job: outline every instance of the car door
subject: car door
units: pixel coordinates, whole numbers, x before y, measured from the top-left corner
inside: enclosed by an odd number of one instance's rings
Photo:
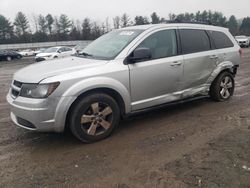
[[[212,50],[210,41],[208,33],[204,30],[198,29],[193,29],[183,28],[179,30],[180,38],[182,46],[182,52],[184,59],[184,71],[182,80],[181,87],[183,91],[183,98],[191,96],[204,90],[205,85],[207,82],[211,74],[216,67],[218,61],[217,50]]]
[[[73,49],[68,47],[66,49],[65,47],[67,54],[67,56],[69,56],[73,54]]]
[[[67,50],[64,46],[62,49],[62,54],[61,52],[62,57],[66,57],[67,55]]]
[[[227,61],[232,61],[232,57],[237,57],[239,51],[235,50],[233,42],[230,39],[226,34],[220,31],[213,31],[209,30],[208,33],[209,34],[211,39],[212,39],[213,44],[213,48],[216,49],[217,49],[217,53],[218,59],[217,65],[220,63]],[[239,60],[235,59],[233,61],[237,62]]]
[[[132,103],[132,110],[137,110],[153,106],[158,105],[171,101],[179,99],[179,96],[177,92],[179,88],[179,83],[182,76],[183,70],[183,57],[178,54],[178,50],[176,30],[174,29],[165,30],[157,31],[148,35],[136,48],[149,48],[152,54],[151,59],[145,61],[139,62],[133,64],[129,64],[130,76],[130,83]]]
[[[62,58],[63,56],[63,52],[64,52],[63,48],[58,48],[56,56],[58,56],[58,58]]]
[[[63,50],[63,57],[66,57],[71,55],[72,53],[72,49],[67,47],[64,47]]]

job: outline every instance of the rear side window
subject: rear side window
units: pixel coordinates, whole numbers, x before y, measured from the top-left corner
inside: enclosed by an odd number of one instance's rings
[[[216,49],[220,49],[225,48],[233,47],[234,45],[227,35],[225,33],[217,31],[209,31],[210,34],[213,40],[214,44],[216,48]]]
[[[211,49],[210,41],[208,36],[206,32],[204,30],[186,29],[182,29],[178,31],[180,31],[180,35],[182,46],[182,53],[185,54],[195,53],[198,52],[207,51]]]

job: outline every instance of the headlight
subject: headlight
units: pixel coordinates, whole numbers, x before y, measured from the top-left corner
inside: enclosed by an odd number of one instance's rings
[[[21,89],[20,96],[30,98],[35,98],[39,99],[46,98],[54,92],[57,87],[58,87],[60,83],[58,82],[54,83],[46,84],[23,84]]]

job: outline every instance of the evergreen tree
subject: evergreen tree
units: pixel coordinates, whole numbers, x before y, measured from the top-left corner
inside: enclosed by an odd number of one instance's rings
[[[250,17],[245,17],[247,18],[244,18],[240,27],[240,32],[241,34],[249,36],[250,34]]]
[[[124,29],[124,27],[127,27],[132,24],[131,23],[129,16],[125,13],[124,13],[121,18],[121,25]]]
[[[228,27],[230,32],[234,35],[236,35],[238,31],[238,24],[235,16],[233,14],[229,19],[228,23],[227,24]]]
[[[71,26],[72,24],[68,17],[64,14],[63,14],[59,17],[60,33],[64,36],[66,36],[70,31]]]
[[[13,36],[13,26],[12,26],[10,21],[6,19],[3,15],[0,15],[0,39],[1,43],[11,39]]]
[[[45,17],[46,21],[47,27],[50,35],[52,35],[52,26],[54,22],[54,20],[51,14],[49,14]]]
[[[146,17],[141,16],[137,16],[135,17],[135,21],[134,25],[142,25],[149,24],[148,18]]]
[[[27,18],[26,17],[22,12],[18,12],[15,18],[14,24],[16,29],[16,32],[17,36],[24,36],[28,33],[27,31],[29,27],[29,23]]]
[[[85,18],[82,24],[82,39],[85,40],[90,40],[91,36],[91,30],[92,28],[91,23],[89,18]]]
[[[47,33],[47,29],[48,29],[45,17],[41,15],[40,14],[38,18],[39,32],[46,34]]]
[[[155,13],[157,12],[153,12],[151,16],[151,20],[152,22],[150,23],[155,24],[161,23],[160,22],[160,17]]]

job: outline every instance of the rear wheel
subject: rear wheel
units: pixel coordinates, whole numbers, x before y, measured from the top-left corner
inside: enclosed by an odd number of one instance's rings
[[[117,103],[113,98],[108,95],[100,93],[101,94],[95,94],[89,95],[83,98],[75,104],[71,113],[69,122],[71,131],[75,137],[82,141],[87,143],[94,142],[101,140],[109,136],[114,130],[118,124],[120,119],[120,111],[119,107]]]
[[[225,101],[229,99],[230,99],[234,92],[235,82],[234,83],[234,78],[232,74],[228,72],[223,72],[217,77],[211,86],[210,91],[210,96],[213,100],[218,101]]]

